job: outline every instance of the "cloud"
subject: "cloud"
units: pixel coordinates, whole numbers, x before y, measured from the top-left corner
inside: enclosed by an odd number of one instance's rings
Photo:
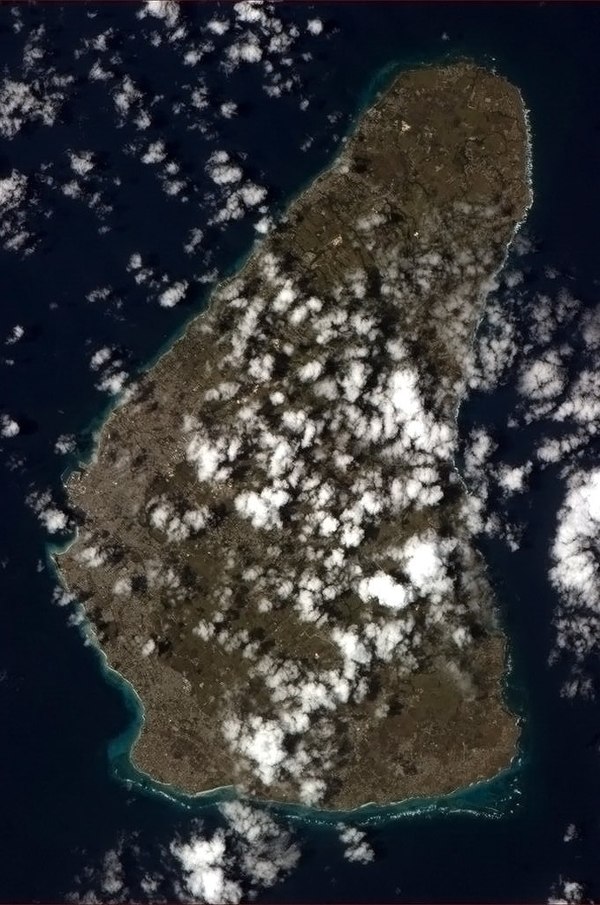
[[[577,881],[568,880],[561,878],[553,887],[550,895],[547,901],[549,905],[580,905],[584,900],[584,894],[585,892],[583,884]]]
[[[557,350],[551,349],[546,352],[543,358],[538,359],[526,365],[521,371],[518,387],[521,394],[529,399],[537,401],[546,400],[552,400],[559,396],[564,390],[566,379]]]
[[[259,63],[263,56],[263,51],[255,34],[251,32],[247,32],[243,39],[239,40],[228,47],[226,53],[228,60],[232,63],[237,64],[241,62],[250,63]]]
[[[224,185],[239,182],[242,178],[242,169],[238,166],[232,163],[229,154],[224,151],[216,151],[211,154],[206,167],[206,170],[211,179],[218,185]]]
[[[17,421],[6,414],[0,414],[0,436],[4,438],[12,438],[16,436],[20,433],[20,428]]]
[[[28,496],[26,501],[29,507],[36,513],[39,520],[46,530],[51,534],[60,533],[71,528],[71,521],[68,515],[57,507],[53,502],[50,490],[41,492],[33,492]]]
[[[526,480],[531,468],[531,464],[528,463],[515,467],[504,465],[498,469],[497,480],[499,486],[504,492],[507,495],[523,492],[526,488]]]
[[[5,341],[5,345],[13,345],[20,341],[25,334],[25,330],[22,325],[16,324],[13,328],[11,332]]]
[[[389,575],[380,572],[369,578],[362,579],[358,587],[358,591],[359,595],[363,601],[371,600],[375,599],[383,606],[393,609],[402,609],[407,606],[410,601],[410,596],[405,585],[399,584]]]
[[[33,237],[27,224],[29,209],[35,206],[35,199],[29,195],[27,176],[13,168],[10,175],[0,178],[0,237],[3,247],[7,250],[28,253],[32,251],[31,245]]]
[[[337,828],[339,833],[340,840],[344,846],[344,856],[347,861],[365,865],[370,863],[374,860],[375,856],[373,849],[366,840],[366,833],[356,827],[350,825],[338,824]]]
[[[317,18],[314,18],[307,21],[306,27],[308,32],[313,35],[318,35],[322,33],[323,29],[323,24],[321,19]]]
[[[104,364],[110,361],[114,350],[111,347],[105,346],[97,350],[92,356],[90,363],[91,370],[97,370]]]
[[[172,846],[172,852],[180,861],[185,877],[186,889],[194,899],[214,905],[222,903],[238,903],[242,897],[242,890],[239,884],[227,876],[226,854],[227,850],[225,836],[223,830],[218,830],[211,839],[197,838],[186,844]]]
[[[76,888],[65,897],[67,901],[75,903],[136,901],[141,902],[201,902],[210,905],[222,905],[254,899],[260,891],[270,888],[286,877],[296,866],[300,857],[300,850],[288,826],[266,810],[235,799],[221,804],[211,815],[213,827],[209,830],[203,822],[196,820],[167,842],[141,839],[138,833],[128,840],[122,839],[96,859],[90,861],[76,879]],[[220,825],[214,826],[215,817]]]
[[[403,336],[381,323],[381,309],[370,303],[363,271],[350,272],[334,290],[335,307],[305,293],[273,253],[266,251],[256,260],[264,278],[258,295],[239,277],[218,289],[203,325],[208,336],[214,331],[211,312],[227,312],[229,330],[214,332],[219,346],[219,374],[202,393],[203,404],[184,418],[186,455],[202,484],[219,483],[225,496],[232,467],[245,469],[248,479],[231,498],[236,515],[250,531],[275,533],[263,542],[276,546],[282,528],[300,543],[303,557],[284,575],[271,576],[260,570],[247,579],[253,589],[247,603],[263,615],[284,604],[298,619],[330,640],[338,658],[336,668],[326,669],[263,655],[259,646],[221,620],[219,610],[193,628],[197,637],[240,654],[249,661],[250,674],[265,684],[268,703],[258,712],[226,712],[220,729],[242,771],[246,789],[260,791],[287,782],[301,801],[317,807],[327,795],[335,733],[331,716],[348,703],[364,701],[370,675],[378,663],[393,662],[405,675],[419,668],[425,634],[416,625],[417,606],[421,626],[435,626],[457,657],[474,642],[460,602],[474,570],[468,540],[473,517],[442,538],[435,529],[435,511],[447,488],[455,485],[453,458],[456,441],[453,416],[441,415],[448,403],[438,401]],[[395,303],[409,306],[414,292],[429,292],[442,261],[434,254],[421,256],[418,290],[409,287]],[[338,620],[334,603],[345,596],[363,601],[352,626]],[[400,293],[396,260],[380,262],[383,287],[389,294]],[[398,539],[374,548],[369,542],[383,524],[405,524]],[[481,436],[479,449],[471,455],[471,467],[477,472],[492,445]],[[425,528],[409,527],[416,512],[425,513]],[[224,570],[216,599],[231,592]],[[363,225],[368,237],[381,222],[376,217]],[[237,551],[232,549],[227,568],[235,568]],[[516,486],[517,476],[505,474],[506,485]],[[214,164],[228,166],[232,161],[221,155]],[[309,730],[315,734],[309,745],[302,738]],[[465,252],[465,266],[472,267],[472,255]],[[160,511],[166,527],[172,514]]]
[[[25,124],[38,122],[51,127],[57,118],[65,97],[64,87],[73,79],[69,77],[55,78],[53,69],[49,68],[46,79],[27,82],[5,76],[0,85],[0,133],[4,138],[12,139],[19,133]]]
[[[206,25],[207,30],[215,34],[220,36],[225,34],[229,30],[230,24],[228,20],[215,18],[208,21]]]
[[[76,448],[77,444],[75,435],[70,434],[61,434],[57,439],[54,446],[54,451],[58,454],[64,455],[73,452]]]
[[[72,170],[79,176],[86,176],[95,169],[94,153],[89,150],[83,150],[79,152],[70,152],[70,162]]]
[[[249,491],[239,494],[234,501],[236,511],[244,518],[248,518],[255,528],[268,529],[279,527],[281,523],[279,510],[289,499],[289,493],[281,489],[273,489],[266,487],[259,493]]]
[[[560,604],[554,621],[557,635],[556,648],[551,657],[554,661],[564,652],[575,661],[572,680],[565,684],[563,691],[568,696],[578,693],[592,693],[588,678],[579,678],[582,668],[591,652],[596,650],[600,633],[600,476],[600,469],[587,471],[575,471],[567,481],[566,495],[557,517],[557,528],[551,549],[552,565],[549,575],[551,582],[560,595]]]
[[[225,827],[217,829],[210,837],[195,835],[186,843],[172,843],[171,851],[180,865],[184,875],[184,891],[195,899],[211,903],[237,903],[260,890],[274,885],[296,866],[301,852],[286,827],[279,824],[265,811],[240,801],[231,801],[221,805],[220,810],[226,822]]]
[[[148,16],[163,20],[168,27],[172,27],[179,21],[179,4],[174,0],[146,0],[144,6],[139,10],[137,14],[139,18],[144,18]]]
[[[119,395],[124,388],[128,375],[127,371],[116,371],[118,372],[107,373],[96,385],[97,389],[108,393],[111,395]]]
[[[333,715],[347,703],[365,698],[369,670],[380,659],[407,671],[418,668],[423,646],[413,612],[418,608],[422,624],[439,623],[458,649],[472,643],[454,600],[461,586],[448,564],[451,555],[469,572],[465,549],[453,550],[437,532],[435,509],[447,491],[461,490],[450,472],[456,443],[454,419],[442,400],[457,389],[448,385],[434,387],[413,349],[413,325],[389,326],[382,309],[418,310],[436,296],[436,286],[446,278],[440,254],[425,248],[410,269],[378,247],[378,235],[387,214],[376,210],[356,223],[381,273],[383,306],[375,303],[363,268],[344,275],[334,290],[335,301],[309,296],[273,255],[261,257],[267,290],[259,296],[240,280],[227,285],[229,329],[209,338],[218,342],[219,372],[191,406],[179,447],[198,479],[198,499],[226,498],[225,511],[182,503],[165,495],[145,500],[140,510],[160,549],[175,560],[177,547],[195,532],[211,532],[226,513],[244,538],[258,532],[258,542],[272,545],[275,559],[282,529],[290,530],[302,554],[286,574],[257,574],[248,603],[264,615],[282,606],[309,631],[318,629],[329,645],[333,665],[321,669],[316,659],[291,678],[292,665],[263,659],[257,645],[216,618],[228,600],[227,572],[237,567],[235,549],[222,561],[223,580],[215,607],[194,629],[197,644],[205,637],[244,658],[268,688],[264,713],[226,714],[232,744],[259,780],[282,775],[306,804],[319,805],[328,792]],[[175,2],[149,2],[138,9],[140,39],[152,47],[152,54],[182,76],[168,95],[155,94],[121,59],[109,28],[83,42],[78,52],[89,54],[91,91],[106,100],[133,172],[168,194],[168,204],[191,201],[178,252],[192,255],[200,278],[214,240],[208,222],[222,227],[249,215],[260,236],[271,228],[267,188],[247,176],[261,169],[238,142],[235,122],[224,122],[236,111],[225,84],[205,84],[198,64],[210,52],[216,74],[251,68],[270,98],[297,90],[296,103],[306,106],[313,96],[301,90],[299,61],[326,27],[309,12],[289,16],[285,6],[246,2],[206,15],[198,30]],[[184,298],[189,283],[161,273],[149,245],[134,238],[123,259],[131,288],[170,308]],[[432,310],[432,324],[439,320],[440,342],[453,353],[461,346],[460,315],[483,290],[479,249],[460,247],[451,265],[465,276],[465,286],[447,301],[453,312]],[[210,835],[201,833],[196,851],[186,850],[191,876],[212,896],[228,882]],[[128,378],[125,362],[108,335],[105,346],[89,350],[97,388],[120,394]],[[105,178],[94,150],[69,150],[70,172],[64,187],[73,195],[90,196],[86,179]],[[172,121],[199,132],[194,160],[147,131],[153,122]],[[143,567],[151,586],[181,590],[182,578],[157,556]],[[99,569],[106,554],[104,542],[85,538],[82,552],[86,566]],[[386,523],[402,524],[400,540],[377,549],[372,539]],[[334,617],[339,599],[351,599],[358,610],[355,626]],[[101,285],[87,295],[90,300],[126,305],[110,288]],[[128,574],[111,576],[114,593],[125,598],[132,588]],[[317,743],[289,750],[308,725],[320,733]],[[239,470],[246,477],[228,500],[228,483]],[[200,189],[184,175],[193,167],[203,176]],[[148,633],[141,634],[139,649],[152,654]],[[222,414],[234,410],[237,416],[229,422]]]
[[[3,214],[18,207],[24,199],[27,185],[27,177],[13,168],[11,175],[0,179],[0,210]]]
[[[159,298],[159,303],[162,307],[169,308],[176,306],[179,302],[185,298],[189,285],[186,280],[181,280],[173,283],[160,293]]]
[[[149,144],[140,159],[141,159],[142,163],[149,164],[157,164],[163,162],[166,157],[166,149],[164,141],[160,139]]]
[[[596,357],[600,342],[600,305],[584,304],[565,287],[558,285],[552,293],[531,291],[520,280],[507,279],[491,301],[477,341],[470,384],[478,391],[488,392],[511,381],[520,398],[504,424],[494,425],[506,434],[500,449],[483,427],[472,428],[465,450],[464,476],[482,501],[478,512],[471,506],[480,531],[501,538],[511,550],[518,549],[522,526],[512,524],[503,501],[525,490],[535,460],[537,469],[554,469],[564,481],[565,495],[559,510],[550,555],[549,579],[558,595],[554,618],[555,642],[549,654],[550,662],[567,664],[569,674],[562,686],[562,694],[569,697],[594,695],[594,688],[588,663],[597,650],[596,639],[600,625],[600,576],[597,569],[600,472],[590,466],[589,453],[597,436],[600,413],[600,371]],[[507,461],[513,436],[534,424],[535,433],[520,433],[518,460]],[[531,255],[532,249],[527,245],[521,251]],[[530,436],[529,447],[522,449]]]
[[[219,108],[221,115],[226,119],[230,119],[236,115],[238,109],[238,105],[232,101],[228,101],[222,103]]]

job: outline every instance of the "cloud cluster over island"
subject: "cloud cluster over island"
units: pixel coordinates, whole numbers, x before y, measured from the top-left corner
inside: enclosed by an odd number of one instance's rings
[[[197,410],[181,412],[181,462],[195,472],[199,498],[183,501],[160,487],[138,514],[166,554],[147,559],[141,570],[146,585],[184,601],[184,580],[168,563],[169,551],[216,528],[220,516],[202,496],[206,485],[228,485],[251,451],[257,470],[232,503],[241,525],[268,538],[294,520],[306,561],[303,569],[278,574],[276,544],[266,570],[245,564],[241,579],[252,589],[252,604],[263,617],[289,605],[307,632],[322,631],[329,640],[324,666],[279,659],[264,652],[256,636],[228,628],[237,563],[226,559],[220,606],[192,626],[197,645],[211,644],[252,664],[251,678],[267,691],[274,716],[228,711],[221,741],[265,783],[292,777],[304,803],[318,805],[325,796],[334,721],[349,701],[359,704],[370,694],[369,670],[395,662],[409,676],[427,653],[428,632],[443,634],[453,655],[444,666],[455,685],[472,695],[465,663],[473,646],[472,614],[457,601],[472,591],[473,538],[482,532],[518,551],[526,526],[512,519],[510,505],[529,492],[539,472],[554,472],[563,489],[549,552],[548,581],[557,594],[551,662],[569,665],[563,694],[592,696],[596,691],[587,664],[596,653],[600,614],[599,548],[600,475],[590,456],[600,412],[600,372],[595,361],[600,344],[599,313],[559,285],[532,295],[518,266],[500,275],[469,365],[468,385],[474,394],[512,386],[517,400],[507,431],[537,430],[528,458],[511,456],[489,425],[476,426],[465,443],[460,478],[455,469],[456,426],[440,414],[444,395],[461,390],[457,385],[440,386],[419,368],[412,335],[393,336],[367,307],[371,287],[366,269],[349,273],[334,302],[302,291],[276,257],[266,263],[273,292],[270,301],[231,283],[228,307],[237,324],[222,350],[224,373],[202,400],[210,425]],[[301,111],[314,103],[299,66],[330,37],[318,9],[307,9],[303,22],[291,22],[284,6],[246,1],[222,8],[198,27],[173,0],[151,0],[131,12],[138,39],[184,71],[172,98],[135,76],[110,24],[74,49],[101,106],[108,103],[127,164],[107,159],[85,138],[70,138],[52,160],[41,155],[34,168],[14,159],[0,176],[0,245],[14,259],[33,261],[58,204],[92,220],[99,239],[116,228],[127,166],[171,205],[191,212],[177,240],[180,257],[167,263],[139,235],[123,254],[117,274],[93,271],[80,303],[104,310],[106,321],[123,317],[129,290],[139,290],[165,319],[218,276],[210,247],[212,231],[224,231],[248,222],[260,238],[273,231],[272,191],[247,150],[228,131],[245,108],[230,92],[231,78],[252,72],[260,81],[265,105],[292,98]],[[283,879],[298,864],[301,847],[288,826],[253,805],[237,802],[221,807],[222,827],[211,830],[200,824],[171,839],[159,856],[166,868],[145,875],[139,888],[129,880],[125,844],[111,848],[73,894],[73,901],[244,901]],[[0,79],[0,132],[8,148],[18,136],[59,126],[79,87],[68,66],[55,63],[44,27],[24,33],[21,67]],[[135,397],[134,364],[108,331],[82,352],[91,386],[115,400]],[[448,264],[426,249],[406,276],[390,259],[382,270],[382,293],[392,300],[397,290],[421,304]],[[26,503],[46,534],[63,540],[74,525],[56,491],[37,486],[29,491]],[[485,249],[459,248],[452,265],[465,274],[465,294],[488,291]],[[339,827],[340,846],[349,863],[370,864],[376,856],[368,834],[356,826]],[[7,450],[27,441],[27,419],[8,405],[0,414],[0,439]],[[458,535],[429,522],[434,507],[463,492],[462,478],[469,492],[460,502]],[[460,295],[454,294],[431,318],[447,321],[447,342],[464,342]],[[183,125],[198,142],[197,160],[159,135],[164,118]],[[403,537],[373,553],[372,538],[380,526],[395,518],[407,520]],[[100,571],[112,551],[84,535],[79,562]],[[368,618],[338,624],[331,614],[343,595],[360,601]],[[377,212],[355,224],[371,254],[385,215]],[[70,425],[48,439],[58,458],[76,452],[78,440]],[[139,639],[139,657],[150,661],[161,654],[160,636],[144,627]],[[549,901],[576,903],[584,893],[580,883],[561,879]],[[30,328],[24,320],[5,335],[8,367]],[[113,584],[114,597],[128,603],[139,577],[123,573]],[[321,759],[313,762],[300,738],[319,723]],[[267,330],[272,316],[286,323],[286,337],[275,352]],[[238,406],[235,432],[219,432],[218,417],[229,406]],[[318,353],[298,354],[310,330]],[[202,71],[207,59],[223,80],[210,82]],[[73,604],[74,596],[57,590],[56,603]],[[17,6],[11,14],[16,33],[24,26]],[[332,457],[323,451],[333,434],[339,439]],[[492,217],[494,211],[465,211],[462,217]],[[379,378],[371,360],[375,349],[384,374]],[[339,367],[332,367],[332,349],[340,351]],[[390,705],[381,703],[378,714],[385,721]],[[24,468],[16,454],[8,466]],[[271,387],[283,369],[286,379]]]
[[[391,670],[397,682],[414,675],[438,648],[438,666],[460,699],[474,700],[472,663],[475,639],[491,632],[490,591],[472,545],[473,502],[465,495],[453,464],[458,434],[452,416],[466,377],[460,364],[481,299],[488,291],[493,258],[482,237],[494,217],[492,207],[460,201],[424,222],[412,257],[401,260],[382,240],[392,221],[385,209],[357,218],[355,248],[365,247],[377,266],[378,291],[372,289],[373,273],[356,264],[322,292],[307,291],[300,276],[270,249],[258,250],[255,265],[215,291],[208,312],[193,325],[205,346],[185,401],[168,468],[185,476],[134,504],[136,523],[162,544],[136,573],[131,556],[122,557],[93,529],[81,533],[73,556],[79,567],[103,577],[108,568],[113,595],[134,601],[139,593],[162,594],[183,606],[199,600],[185,560],[211,561],[214,538],[227,537],[226,550],[202,588],[202,617],[188,629],[200,663],[212,650],[226,665],[234,654],[254,697],[236,704],[237,685],[214,716],[239,781],[249,791],[289,788],[304,805],[322,805],[335,778],[341,727],[348,732],[355,707],[382,724],[395,713],[383,679]],[[243,179],[243,168],[225,152],[216,151],[207,163],[210,177],[218,186],[237,186]],[[154,669],[172,644],[161,630],[139,635],[138,655]],[[440,219],[457,237],[450,269],[432,248]],[[421,309],[428,299],[436,336],[426,341],[434,349],[436,338],[449,352],[442,366],[424,341]],[[280,650],[270,648],[269,634],[285,612],[294,642]],[[95,351],[91,367],[104,368],[115,358],[109,347]],[[127,267],[136,279],[145,271],[142,256],[135,254]],[[116,453],[116,470],[129,467],[132,454],[126,447]],[[507,493],[522,485],[525,475],[505,474]],[[450,302],[438,302],[437,286],[451,286]],[[248,624],[235,620],[242,592]],[[339,159],[334,170],[343,173],[349,162]],[[138,411],[135,390],[129,404]],[[433,381],[427,362],[438,371]],[[299,544],[303,555],[290,553]]]

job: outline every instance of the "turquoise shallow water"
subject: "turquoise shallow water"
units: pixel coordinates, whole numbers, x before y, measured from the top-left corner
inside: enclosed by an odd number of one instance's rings
[[[90,436],[106,415],[106,398],[97,392],[88,365],[91,352],[105,343],[121,347],[131,370],[157,358],[204,302],[200,286],[186,305],[167,314],[122,284],[120,261],[140,245],[154,250],[163,269],[179,272],[178,246],[197,214],[163,209],[164,198],[133,173],[122,151],[124,134],[84,81],[84,64],[73,57],[73,47],[102,27],[133,36],[139,23],[127,8],[107,4],[93,21],[74,5],[58,12],[50,24],[43,8],[22,11],[25,35],[41,23],[47,26],[56,58],[82,81],[62,119],[46,131],[32,129],[3,144],[1,165],[39,172],[40,162],[84,144],[107,154],[107,171],[122,178],[114,229],[99,240],[94,222],[57,202],[43,255],[21,265],[3,251],[2,335],[24,322],[27,340],[9,350],[15,364],[3,365],[2,406],[19,417],[24,429],[11,447],[3,443],[3,571],[0,697],[8,730],[0,773],[4,812],[1,901],[59,901],[80,885],[86,867],[93,868],[86,888],[93,887],[104,852],[123,841],[130,894],[145,900],[139,884],[144,871],[165,869],[162,854],[176,833],[186,833],[199,813],[209,827],[218,821],[212,798],[188,799],[138,781],[126,759],[140,713],[130,692],[104,670],[97,654],[68,623],[71,610],[51,604],[55,577],[45,563],[47,538],[24,501],[31,489],[50,487],[58,497],[65,464],[51,449],[59,433],[75,433],[80,439],[77,455],[90,450]],[[367,825],[377,858],[369,868],[346,863],[331,823],[340,819],[299,808],[279,809],[293,824],[304,855],[287,881],[259,894],[266,901],[541,901],[561,876],[583,881],[591,898],[600,894],[598,806],[600,799],[597,705],[593,702],[568,703],[559,697],[560,672],[547,669],[553,599],[547,584],[547,551],[562,490],[555,474],[547,473],[522,508],[528,526],[527,545],[513,556],[490,541],[483,548],[495,582],[510,643],[509,701],[524,720],[520,758],[506,774],[441,800],[365,809],[351,818]],[[536,286],[546,265],[568,272],[570,290],[591,303],[596,298],[599,128],[597,105],[600,71],[596,46],[600,11],[595,5],[364,4],[319,5],[328,37],[298,69],[313,100],[301,119],[296,99],[268,104],[257,76],[230,77],[225,90],[245,106],[226,137],[230,145],[244,148],[253,169],[270,185],[272,203],[282,208],[331,160],[342,136],[394,68],[467,54],[504,72],[520,87],[532,117],[534,202],[527,226],[541,246],[530,262],[529,283]],[[158,66],[147,49],[122,38],[123,64],[157,93],[177,92],[186,78],[167,59]],[[253,230],[244,224],[209,238],[221,273],[232,272],[249,252]],[[510,388],[503,387],[492,399],[467,401],[459,423],[501,424],[512,404]],[[0,16],[8,67],[18,70],[23,34],[13,31],[6,7]],[[187,160],[194,161],[202,140],[170,122],[169,133]],[[124,304],[91,305],[84,298],[92,285],[114,284]],[[205,71],[217,94],[224,91],[221,75],[208,59]],[[576,841],[564,843],[565,826],[573,821],[581,829]],[[290,6],[285,14],[302,25],[303,8]],[[307,133],[315,138],[309,152],[299,151]]]
[[[434,798],[419,798],[393,803],[386,807],[367,804],[351,811],[325,811],[298,805],[287,805],[270,802],[264,802],[274,812],[289,820],[306,822],[312,825],[334,826],[341,820],[357,821],[365,826],[415,814],[438,814],[467,813],[497,820],[520,805],[521,792],[519,784],[525,758],[520,751],[508,767],[491,779],[458,789],[454,793]],[[199,813],[217,803],[238,797],[234,788],[230,787],[214,790],[193,797],[183,794],[177,788],[158,783],[136,769],[132,761],[131,752],[143,723],[143,706],[133,688],[110,669],[106,680],[115,685],[123,696],[131,721],[124,731],[110,741],[108,748],[109,761],[115,774],[127,787],[141,789],[144,793],[168,799],[187,810]]]

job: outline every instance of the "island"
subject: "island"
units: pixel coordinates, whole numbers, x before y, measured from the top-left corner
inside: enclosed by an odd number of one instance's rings
[[[507,644],[484,564],[473,543],[480,513],[456,467],[458,407],[465,392],[469,351],[491,287],[531,202],[526,111],[519,91],[503,78],[468,61],[401,72],[358,120],[333,163],[304,190],[235,276],[215,288],[209,304],[105,421],[93,462],[72,472],[65,485],[80,527],[71,546],[56,558],[63,581],[84,605],[92,631],[110,666],[132,684],[143,704],[144,723],[130,755],[136,769],[189,794],[232,785],[242,794],[336,810],[443,794],[494,775],[509,765],[517,750],[519,724],[503,699]]]

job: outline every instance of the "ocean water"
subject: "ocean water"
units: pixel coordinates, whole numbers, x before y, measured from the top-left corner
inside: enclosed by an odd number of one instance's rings
[[[429,4],[362,2],[276,5],[285,33],[299,29],[290,49],[228,72],[222,65],[237,34],[229,4],[184,5],[188,37],[173,38],[175,27],[131,4],[3,6],[0,10],[4,76],[29,85],[54,108],[0,134],[0,180],[17,170],[28,178],[26,193],[15,208],[4,202],[7,237],[26,227],[38,240],[30,256],[4,247],[1,266],[0,341],[21,324],[23,337],[0,348],[0,409],[19,424],[19,435],[0,439],[2,495],[0,682],[3,740],[0,750],[0,901],[53,901],[87,895],[103,901],[170,899],[177,881],[165,877],[165,854],[174,838],[188,838],[200,817],[207,831],[221,820],[213,800],[188,800],[138,781],[127,765],[126,749],[138,716],[132,695],[106,669],[77,626],[77,606],[57,606],[49,544],[65,542],[64,534],[49,534],[36,509],[65,506],[61,479],[93,446],[93,434],[113,402],[96,384],[124,370],[131,376],[162,352],[206,301],[209,285],[200,280],[215,267],[217,278],[235,269],[251,249],[259,213],[254,209],[220,229],[207,222],[225,202],[204,169],[212,151],[226,149],[254,183],[268,187],[268,211],[279,210],[332,159],[344,134],[392,69],[468,56],[507,75],[520,89],[529,112],[532,135],[534,203],[525,228],[537,249],[525,258],[527,290],[545,287],[544,267],[556,268],[571,292],[590,306],[598,300],[600,9],[596,4],[541,3]],[[548,667],[555,597],[548,583],[549,549],[563,492],[556,470],[548,469],[514,505],[514,517],[526,523],[521,547],[512,553],[494,539],[482,541],[509,640],[510,658],[506,693],[524,728],[519,761],[497,779],[446,799],[366,811],[343,818],[365,827],[376,858],[367,866],[346,861],[332,817],[301,809],[275,810],[276,818],[290,823],[302,857],[279,883],[259,889],[258,900],[289,902],[515,902],[548,900],[566,879],[583,884],[585,900],[600,896],[600,706],[593,700],[566,700],[559,692],[569,664]],[[516,399],[510,377],[490,396],[471,395],[460,411],[461,432],[482,423],[500,437]],[[207,38],[206,24],[213,16],[233,21],[229,32],[193,66],[183,61],[187,48]],[[162,138],[180,173],[166,175],[139,161],[145,147]],[[185,301],[168,310],[158,303],[159,289],[184,278],[191,284]],[[93,176],[74,172],[69,154],[88,149],[95,154]],[[141,91],[126,113],[114,99],[127,75]],[[155,276],[137,285],[126,262],[138,251]],[[106,852],[116,852],[127,886],[107,882]],[[508,455],[527,456],[536,426],[515,440]],[[205,231],[198,251],[191,256],[181,250],[195,226]],[[207,107],[193,107],[189,98],[203,80],[208,93]],[[152,124],[142,130],[132,120],[142,106],[151,113]],[[111,350],[107,362],[93,371],[91,357],[103,347]],[[46,49],[42,58],[22,62],[28,44]],[[109,78],[89,79],[90,68],[100,58]],[[66,456],[54,451],[58,437],[74,438]],[[165,179],[185,181],[178,195],[166,194]],[[218,112],[225,101],[237,103],[237,115],[227,118]],[[80,183],[78,199],[63,190],[76,176]],[[66,87],[51,83],[53,71],[71,79]],[[293,82],[276,98],[264,88]],[[148,875],[158,878],[150,894],[140,884]],[[564,842],[567,825],[576,824],[577,838]],[[323,23],[319,35],[306,28],[315,17]],[[88,300],[91,291],[110,286],[104,297]],[[104,32],[107,50],[91,43]],[[276,82],[262,64],[272,58]]]

